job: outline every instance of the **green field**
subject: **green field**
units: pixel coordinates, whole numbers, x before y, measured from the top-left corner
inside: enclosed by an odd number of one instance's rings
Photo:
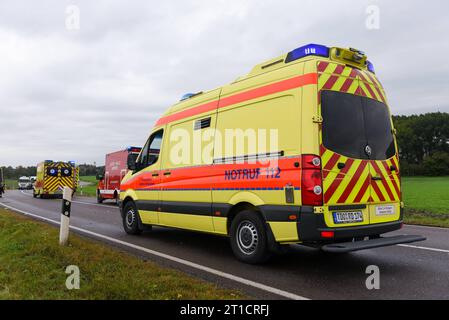
[[[77,195],[87,196],[94,197],[96,196],[96,191],[97,181],[95,176],[80,176],[80,181],[89,183],[89,185],[84,186],[80,186],[77,191]]]
[[[402,180],[403,200],[406,206],[405,213],[405,222],[410,223],[449,227],[449,177],[404,177]]]
[[[82,181],[94,184],[96,185],[98,181],[96,180],[96,176],[81,176],[80,179]]]
[[[16,180],[9,179],[5,179],[5,185],[7,190],[11,190],[19,188],[18,187],[18,181]]]
[[[52,226],[26,218],[9,210],[0,209],[0,300],[7,299],[103,299],[239,299],[246,298],[238,291],[222,289],[211,283],[200,280],[178,271],[168,268],[161,267],[151,262],[141,259],[88,239],[72,234],[70,236],[70,245],[66,247],[59,246],[58,242],[59,230]],[[80,271],[80,290],[68,290],[65,284],[68,276],[65,272],[66,267],[72,265],[78,266]]]

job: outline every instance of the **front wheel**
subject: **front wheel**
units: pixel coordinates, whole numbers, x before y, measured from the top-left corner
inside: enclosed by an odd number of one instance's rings
[[[270,256],[268,248],[268,238],[265,223],[255,211],[243,211],[237,215],[232,222],[230,232],[231,247],[236,257],[243,262],[253,264],[262,263],[268,260]]]
[[[137,235],[141,234],[143,230],[140,229],[139,224],[139,222],[138,211],[133,202],[129,202],[124,206],[123,211],[123,225],[124,229],[127,234],[136,235]]]

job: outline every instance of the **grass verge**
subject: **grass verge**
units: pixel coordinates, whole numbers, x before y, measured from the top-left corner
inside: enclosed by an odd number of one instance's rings
[[[72,234],[70,238],[70,245],[65,247],[58,246],[58,229],[40,222],[31,220],[9,210],[0,208],[0,299],[238,299],[245,298],[242,294],[236,291],[222,289],[213,284],[197,279],[178,271],[161,267],[151,262],[146,261],[85,238]],[[80,268],[80,290],[68,290],[65,285],[68,274],[65,273],[66,267],[74,264]]]
[[[408,224],[422,225],[427,226],[432,226],[449,228],[449,214],[437,214],[429,212],[424,212],[420,210],[412,209],[407,208],[404,213],[404,222]]]
[[[403,200],[406,207],[404,217],[405,222],[411,224],[445,227],[449,227],[449,177],[403,177],[402,182]]]

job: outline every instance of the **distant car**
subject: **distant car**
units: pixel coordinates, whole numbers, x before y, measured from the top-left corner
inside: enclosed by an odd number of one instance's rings
[[[31,181],[30,177],[23,176],[19,178],[18,183],[18,189],[21,190],[31,190],[33,187],[33,185]]]

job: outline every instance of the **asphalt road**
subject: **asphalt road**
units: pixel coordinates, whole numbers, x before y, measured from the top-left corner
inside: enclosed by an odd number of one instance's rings
[[[74,232],[109,243],[114,246],[163,265],[177,269],[228,288],[236,288],[257,299],[362,299],[449,299],[449,229],[414,226],[406,226],[397,234],[416,234],[425,236],[429,240],[406,246],[396,246],[363,251],[342,255],[325,254],[318,250],[292,245],[289,253],[276,257],[264,265],[253,266],[241,263],[234,258],[227,239],[210,235],[163,228],[153,228],[152,232],[137,236],[129,236],[124,233],[118,208],[111,204],[97,205],[95,199],[77,197],[72,204],[71,226],[75,227]],[[48,200],[34,199],[29,192],[8,191],[0,201],[4,205],[48,220],[60,221],[61,200]],[[367,290],[365,283],[367,277],[366,268],[371,265],[378,266],[380,271],[380,290]]]

